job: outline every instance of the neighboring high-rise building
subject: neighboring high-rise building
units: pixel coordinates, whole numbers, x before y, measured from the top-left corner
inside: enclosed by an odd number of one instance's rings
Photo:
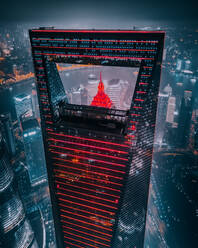
[[[27,119],[20,124],[22,124],[23,136],[24,146],[27,166],[31,184],[33,185],[33,184],[41,182],[42,180],[46,178],[46,172],[44,156],[44,150],[42,142],[42,136],[40,127],[38,122],[37,119]]]
[[[158,134],[156,138],[157,143],[161,144],[163,139],[167,115],[166,116],[167,110],[169,97],[168,94],[164,94],[160,93],[159,95],[158,102],[158,110],[157,114],[158,122],[156,133]]]
[[[8,152],[6,144],[6,140],[1,131],[0,133],[0,247],[13,248],[13,247],[28,248],[38,248],[38,246],[34,236],[34,233],[27,218],[26,217],[23,205],[16,191],[13,187],[14,176],[9,159]]]
[[[33,114],[35,118],[38,118],[39,116],[39,110],[38,101],[37,97],[36,90],[34,87],[32,90],[31,101],[32,99],[32,104]]]
[[[192,91],[190,90],[185,90],[184,93],[184,97],[182,98],[179,115],[178,122],[178,130],[177,145],[182,148],[186,148],[189,142],[190,130],[190,126],[192,118],[192,105],[193,107]]]
[[[41,121],[45,151],[55,227],[58,247],[73,248],[83,247],[90,248],[102,248],[106,247],[117,248],[143,248],[144,244],[145,223],[147,210],[148,191],[149,187],[156,114],[164,38],[164,32],[160,31],[155,32],[123,30],[57,30],[48,28],[32,29],[30,34],[40,109]],[[91,102],[93,106],[70,104],[63,90],[64,88],[57,70],[56,63],[77,64],[106,67],[127,67],[131,74],[130,68],[134,67],[139,68],[139,74],[131,90],[132,99],[130,105],[126,99],[128,109],[120,110],[113,105],[110,98],[104,88],[103,81],[91,83],[93,93]],[[80,76],[67,83],[71,85],[79,80]],[[118,77],[122,78],[121,70]],[[83,66],[81,70],[83,76]]]
[[[173,124],[174,122],[175,107],[176,105],[176,98],[174,96],[170,96],[168,100],[168,105],[167,109],[166,122]]]
[[[16,145],[14,136],[13,132],[13,128],[11,119],[11,115],[9,113],[5,113],[0,115],[0,119],[2,126],[2,131],[4,135],[6,142],[7,147],[9,155],[12,156],[14,156],[16,152]]]
[[[21,94],[15,97],[14,98],[16,112],[18,121],[20,122],[22,116],[26,115],[29,116],[29,117],[33,115],[33,111],[32,100],[31,95],[23,94]]]

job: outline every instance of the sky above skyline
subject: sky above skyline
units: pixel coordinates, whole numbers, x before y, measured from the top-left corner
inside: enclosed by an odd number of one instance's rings
[[[194,5],[192,0],[183,2],[181,1],[169,1],[171,0],[163,1],[156,0],[146,1],[147,0],[137,1],[130,0],[124,1],[115,1],[110,0],[92,1],[88,0],[80,1],[75,1],[59,0],[55,1],[49,0],[39,0],[29,1],[23,0],[15,1],[14,0],[1,2],[0,24],[7,23],[35,23],[36,25],[43,24],[56,24],[65,26],[66,24],[81,25],[92,24],[93,27],[99,25],[99,26],[108,28],[108,25],[112,26],[114,24],[119,23],[121,27],[127,23],[131,23],[131,25],[140,25],[144,23],[146,25],[161,23],[165,23],[169,24],[172,23],[185,25],[186,24],[198,24],[197,10],[195,0]]]

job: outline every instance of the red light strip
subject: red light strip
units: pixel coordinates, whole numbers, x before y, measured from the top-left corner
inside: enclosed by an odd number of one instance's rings
[[[144,91],[136,91],[136,93],[141,94],[146,94],[146,92]]]
[[[113,42],[120,43],[118,42],[127,43],[158,43],[158,41],[153,41],[147,40],[149,41],[141,40],[143,41],[138,40],[134,41],[133,39],[133,41],[129,40],[122,40],[124,41],[116,40],[98,40],[92,39],[94,40],[84,39],[79,39],[75,41],[82,41],[85,42],[83,41],[94,42]],[[64,38],[60,39],[56,38],[52,39],[46,38],[33,38],[33,40],[47,40],[51,41],[49,40],[54,41],[74,41],[73,39],[68,39]]]
[[[87,172],[87,170],[82,169],[75,167],[68,166],[64,164],[54,163],[56,165],[66,168],[74,170],[78,170],[83,172]],[[122,177],[118,177],[111,175],[102,173],[96,172],[92,170],[91,173],[98,175],[99,175],[107,177],[114,178],[120,180],[124,179]],[[73,165],[72,161],[68,161],[71,162],[69,163]],[[79,164],[78,162],[77,164]]]
[[[91,236],[95,238],[96,238],[107,241],[107,242],[111,242],[110,241],[109,239],[106,239],[102,237],[88,233],[89,232],[86,233],[82,231],[78,230],[75,229],[67,226],[68,227],[64,226],[62,227],[64,227],[71,230],[82,233],[86,235]]]
[[[150,77],[152,75],[142,74],[139,76]]]
[[[79,248],[82,248],[82,246],[77,245],[73,243],[71,243],[67,241],[64,240],[65,243],[71,245],[72,245],[72,247],[75,246]],[[70,248],[71,247],[66,247],[66,248]]]
[[[48,128],[45,129],[48,131],[52,131],[53,133],[53,130]]]
[[[42,104],[48,104],[50,103],[42,100],[44,99],[40,99]]]
[[[148,85],[148,83],[140,82],[139,85]]]
[[[98,199],[99,200],[106,201],[111,203],[116,204],[116,202],[105,198],[98,197],[94,195],[83,193],[82,193],[78,191],[71,190],[67,188],[60,187],[59,189],[64,191],[68,191],[74,193],[85,196],[92,198]]]
[[[78,145],[80,146],[94,148],[99,149],[107,151],[115,152],[124,154],[128,154],[128,152],[120,151],[121,150],[116,150],[108,148],[104,147],[106,148],[90,145],[84,144],[76,142],[67,141],[63,140],[59,140],[52,138],[50,138],[49,141],[51,140],[64,143]]]
[[[58,199],[61,201],[63,201],[69,203],[73,205],[73,204],[87,208],[92,209],[95,211],[95,210],[98,211],[103,212],[109,214],[113,216],[115,215],[115,213],[101,209],[96,208],[94,207],[90,207],[92,206],[82,204],[77,202],[75,202],[61,198]],[[60,202],[59,205],[61,204]],[[63,203],[62,205],[64,205]]]
[[[73,188],[78,188],[79,190],[79,188],[87,191],[97,193],[96,190],[91,189],[89,188],[85,188],[78,185],[78,186],[71,184],[67,184],[69,183],[61,182],[56,180],[54,181],[58,184],[60,184],[72,187]],[[100,192],[101,195],[108,195],[109,196],[118,199],[116,198],[120,198],[121,197],[117,195],[113,195],[105,192]]]
[[[138,109],[142,109],[142,107],[138,106],[133,106],[133,108]]]
[[[81,215],[73,212],[67,211],[69,210],[60,209],[61,212],[67,213],[77,216],[82,217],[88,219],[89,219],[89,216]],[[114,225],[110,223],[110,226],[112,226]],[[95,222],[94,219],[93,221]]]
[[[132,113],[131,116],[137,116],[137,117],[141,115],[139,114]]]
[[[82,150],[74,148],[64,147],[51,144],[49,144],[49,147],[54,147],[59,148],[65,150],[74,151],[75,153],[75,151],[85,154],[89,154],[98,156],[103,157],[112,158],[114,159],[127,161],[129,160],[125,158],[115,157],[110,155],[102,154],[93,152],[85,151],[87,150]]]
[[[133,100],[143,102],[145,100],[137,98]]]
[[[45,123],[49,124],[53,124],[53,122],[49,121],[45,121]]]
[[[93,215],[98,216],[105,219],[110,220],[113,218],[111,217],[107,217],[103,215],[101,215],[97,213],[90,212],[85,210],[76,208],[73,206],[65,205],[60,203],[59,206],[72,209],[72,210],[76,210],[81,212]],[[62,211],[63,211],[63,209],[59,209]]]
[[[122,186],[122,184],[117,183],[110,181],[100,179],[94,178],[87,176],[85,177],[87,178],[101,182],[103,182],[109,184],[113,184],[118,186]],[[83,175],[77,173],[73,173],[66,171],[58,169],[54,169],[55,172],[59,172],[68,174],[74,176],[78,176],[82,177]]]
[[[143,66],[143,68],[150,69],[152,69],[152,66]]]
[[[64,238],[72,240],[76,242],[78,242],[85,245],[91,246],[95,248],[98,248],[98,246],[95,246],[82,241],[75,239],[72,238],[67,236],[64,236]],[[75,236],[75,235],[74,234],[74,236]],[[93,242],[93,241],[92,240],[92,242]]]
[[[80,220],[81,219],[76,219],[72,217],[63,215],[61,214],[60,216],[67,219],[71,219],[76,221],[79,222],[89,225],[94,226],[98,228],[106,230],[112,232],[112,229],[107,228],[102,226],[103,227],[96,225],[95,224]]]
[[[47,97],[48,99],[48,95],[42,95],[44,94],[40,95],[40,97]]]
[[[143,49],[134,49],[130,48],[132,49],[125,48],[127,49],[115,48],[94,48],[90,47],[92,48],[88,47],[65,47],[49,46],[32,46],[35,48],[45,48],[66,49],[84,50],[105,50],[120,51],[138,51],[149,52],[153,52],[157,50],[153,49],[149,50]]]
[[[125,174],[125,172],[124,171],[120,171],[107,168],[103,167],[90,164],[79,162],[78,163],[78,164],[91,167],[99,169],[106,170],[118,173]],[[52,157],[52,159],[63,161],[67,162],[71,162],[71,160],[64,159],[60,158]]]
[[[112,56],[106,56],[90,55],[82,55],[78,54],[80,55],[74,54],[65,54],[49,53],[38,53],[36,52],[33,54],[38,55],[43,55],[54,56],[58,56],[62,57],[60,56],[71,57],[78,57],[89,58],[93,58],[98,59],[96,58],[107,59],[112,59],[129,60],[136,60],[134,61],[141,60],[154,60],[154,58],[150,58],[138,57],[128,57]]]
[[[47,91],[47,89],[45,88],[39,88],[39,90],[43,91]]]
[[[66,155],[70,157],[85,159],[89,160],[91,159],[95,161],[103,163],[110,164],[115,166],[119,166],[125,168],[126,166],[122,164],[117,164],[112,162],[100,160],[94,158],[94,160],[93,158],[81,156],[73,154],[69,154],[61,152],[58,152],[51,150],[52,153],[58,153],[56,154]]]
[[[95,184],[90,183],[82,181],[80,183],[89,185],[94,186],[105,189],[114,191],[119,192],[120,192],[120,190],[111,188],[109,187],[102,186]],[[65,179],[65,177],[61,177],[56,175],[57,178]]]
[[[78,200],[83,201],[94,204],[95,206],[95,204],[103,206],[109,208],[117,210],[117,207],[115,207],[104,204],[93,201],[92,201],[78,197],[77,197],[63,193],[59,192],[55,193],[58,195],[60,195],[73,198]]]
[[[81,137],[68,135],[56,133],[49,133],[53,135],[66,137],[73,138],[81,140],[84,140],[96,142],[104,144],[106,144],[118,146],[126,147],[128,148],[129,146],[123,144],[119,144],[111,142],[104,141],[93,139]]]
[[[71,235],[76,237],[81,238],[85,240],[91,241],[91,242],[99,244],[104,246],[109,247],[109,245],[107,245],[98,241],[94,240],[96,239],[93,240],[83,236],[81,236],[77,234],[67,231],[63,230],[64,233]],[[88,243],[87,245],[89,245],[94,247],[96,247]],[[83,242],[77,239],[76,241],[79,242]]]
[[[110,237],[113,235],[106,233],[104,233],[100,231],[93,229],[87,228],[89,227],[81,226],[75,223],[71,223],[67,221],[63,220],[61,220],[61,222],[74,226],[80,227],[80,228],[88,230],[94,232],[99,233],[106,236]]]

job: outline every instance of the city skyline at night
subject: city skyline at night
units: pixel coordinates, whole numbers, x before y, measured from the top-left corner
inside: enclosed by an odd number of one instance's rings
[[[145,235],[145,243],[144,248],[193,248],[197,246],[196,220],[197,216],[196,192],[197,176],[197,158],[198,154],[197,143],[198,112],[197,108],[198,98],[197,46],[198,34],[195,21],[189,26],[183,22],[179,24],[166,22],[162,23],[153,20],[152,24],[145,21],[141,24],[136,21],[112,20],[104,26],[105,19],[100,16],[100,25],[96,24],[97,19],[89,17],[92,21],[84,20],[79,17],[65,22],[55,22],[51,21],[44,24],[43,20],[38,19],[38,23],[10,23],[0,26],[0,114],[6,116],[9,112],[11,119],[6,125],[8,129],[13,129],[13,135],[7,136],[11,142],[4,143],[11,153],[9,160],[14,174],[13,187],[22,202],[39,247],[53,248],[57,247],[54,231],[53,217],[51,211],[51,203],[46,172],[39,178],[39,169],[30,163],[32,157],[28,157],[28,143],[24,143],[23,133],[28,142],[36,139],[42,145],[42,137],[38,135],[25,136],[34,132],[41,133],[39,109],[36,92],[28,30],[38,25],[49,26],[54,25],[58,27],[79,28],[128,28],[139,29],[143,31],[156,30],[166,30],[165,46],[163,58],[161,84],[158,97],[158,107],[151,176]],[[92,81],[95,90],[100,80],[100,70],[94,69],[90,72],[86,69],[88,64],[84,62],[84,72],[75,74],[74,67],[81,67],[81,64],[63,63],[59,61],[56,65],[60,77],[63,83],[71,80],[76,77],[76,82],[75,87],[63,88],[60,95],[68,94],[68,100],[74,100],[76,105],[83,105],[87,103],[87,87],[83,86]],[[113,86],[104,92],[112,99],[127,79],[123,79],[114,73],[112,78],[107,78],[103,70],[112,67],[102,65],[101,70],[103,83],[107,85],[112,79]],[[26,108],[22,108],[22,120],[17,119],[16,107],[14,99],[22,94],[31,96],[32,105],[29,113]],[[133,228],[122,221],[120,226],[128,236]],[[142,161],[129,171],[129,175],[133,175],[141,166]],[[30,133],[26,126],[30,119],[32,123]],[[119,241],[124,241],[127,248],[127,239],[123,235]],[[40,146],[34,146],[32,151],[36,154]],[[43,156],[43,162],[39,162],[42,168],[45,168],[45,160]],[[38,178],[32,185],[30,178]],[[50,95],[56,101],[57,93]],[[102,221],[99,217],[93,221]],[[133,68],[129,68],[134,71],[140,67]],[[60,109],[65,110],[62,104]],[[119,66],[121,70],[126,68]],[[70,67],[68,71],[64,67]],[[94,89],[93,95],[97,94]],[[123,217],[124,222],[127,218]],[[117,102],[117,106],[121,103]]]

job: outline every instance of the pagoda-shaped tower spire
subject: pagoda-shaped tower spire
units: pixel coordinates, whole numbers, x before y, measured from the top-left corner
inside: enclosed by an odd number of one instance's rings
[[[92,106],[102,107],[107,108],[111,108],[113,104],[111,100],[107,94],[105,93],[104,89],[104,85],[102,81],[102,74],[100,71],[100,81],[98,87],[98,91],[96,95],[93,99],[91,105]]]

